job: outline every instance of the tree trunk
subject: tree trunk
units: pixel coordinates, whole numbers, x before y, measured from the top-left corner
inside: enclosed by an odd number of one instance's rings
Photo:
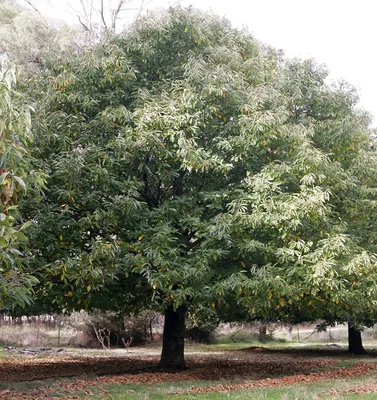
[[[263,323],[264,322],[259,322],[259,338],[263,338],[262,339],[266,337],[267,335],[267,324]]]
[[[287,339],[288,341],[292,341],[292,334],[293,328],[293,324],[289,324],[288,326],[288,330]]]
[[[350,321],[348,324],[348,350],[350,353],[357,354],[366,354],[366,352],[362,344],[361,331],[357,330]]]
[[[171,370],[183,370],[187,368],[185,363],[184,354],[185,319],[187,308],[184,306],[180,306],[174,312],[173,306],[169,306],[165,312],[165,317],[163,335],[163,344],[161,358],[159,363],[159,367]]]

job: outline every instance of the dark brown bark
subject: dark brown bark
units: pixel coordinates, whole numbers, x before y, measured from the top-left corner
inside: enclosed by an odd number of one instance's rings
[[[361,331],[357,330],[354,325],[350,322],[348,324],[348,351],[353,354],[366,354],[366,352],[362,344]]]
[[[259,335],[260,337],[264,337],[267,336],[267,325],[262,322],[260,322],[259,325]]]
[[[185,319],[187,308],[184,306],[180,306],[175,311],[171,305],[165,310],[165,317],[163,335],[163,344],[161,357],[159,367],[168,370],[183,370],[187,368],[185,363],[184,354],[185,321]]]

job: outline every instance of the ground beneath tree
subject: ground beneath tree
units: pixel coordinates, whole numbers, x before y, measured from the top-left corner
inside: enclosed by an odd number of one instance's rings
[[[231,351],[188,354],[186,358],[189,370],[175,373],[161,371],[156,367],[159,357],[153,354],[144,353],[116,354],[112,356],[56,354],[57,355],[39,357],[33,356],[8,356],[2,359],[0,365],[0,382],[15,382],[34,381],[35,385],[21,391],[14,385],[4,390],[0,390],[0,399],[5,400],[39,399],[54,398],[54,393],[58,393],[66,399],[79,399],[76,394],[80,391],[84,393],[84,398],[90,399],[92,395],[90,388],[111,384],[152,384],[172,381],[200,381],[201,385],[179,393],[198,393],[219,392],[260,388],[285,386],[299,383],[316,382],[327,379],[341,379],[354,377],[358,375],[366,375],[377,369],[377,365],[364,359],[352,366],[339,368],[334,364],[345,356],[339,351],[310,351],[303,349],[299,351],[271,350],[257,347],[239,351]],[[377,391],[377,385],[372,385],[362,390]],[[75,377],[73,379],[61,381],[55,378]],[[47,381],[48,385],[41,385],[39,381]],[[105,389],[102,398],[107,398]],[[347,393],[356,393],[354,390]]]

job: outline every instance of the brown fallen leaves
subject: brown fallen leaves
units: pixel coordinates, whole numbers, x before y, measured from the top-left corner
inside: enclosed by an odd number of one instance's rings
[[[377,370],[377,365],[373,364],[360,363],[351,367],[345,367],[331,371],[315,372],[307,374],[300,374],[289,376],[285,376],[278,378],[269,378],[258,380],[253,382],[249,382],[233,385],[218,385],[207,387],[193,388],[188,391],[182,392],[180,393],[191,393],[225,392],[229,391],[246,390],[256,388],[274,387],[287,386],[295,384],[303,383],[316,382],[327,379],[340,379],[351,378],[355,376],[369,374],[370,370]],[[348,393],[355,393],[351,391]]]
[[[346,390],[337,391],[333,390],[329,391],[328,394],[331,395],[337,396],[347,394],[362,394],[377,393],[377,383],[373,383],[369,384],[350,389]]]
[[[103,357],[73,357],[58,355],[45,358],[31,357],[14,357],[1,360],[0,367],[0,382],[38,381],[33,389],[9,389],[0,391],[0,400],[51,399],[60,398],[69,399],[91,399],[95,393],[106,399],[107,392],[103,389],[103,385],[112,384],[151,384],[177,381],[201,381],[200,385],[203,386],[203,381],[208,381],[208,386],[195,388],[179,393],[196,393],[241,390],[263,387],[283,386],[327,379],[340,379],[368,373],[372,370],[377,369],[376,365],[363,363],[350,367],[333,370],[332,365],[336,360],[329,358],[321,358],[284,354],[278,352],[265,354],[259,351],[249,351],[241,352],[236,351],[214,354],[203,353],[188,355],[187,360],[189,367],[187,371],[172,373],[163,372],[157,369],[158,357],[154,355],[148,355]],[[73,380],[54,380],[58,377],[77,377]],[[213,381],[228,382],[227,384],[214,384]],[[83,393],[84,398],[78,396],[78,392]],[[52,377],[54,381],[44,381]]]
[[[24,356],[1,359],[0,364],[0,382],[13,382],[28,381],[59,377],[66,377],[79,376],[85,374],[91,374],[95,375],[106,374],[119,373],[142,368],[151,365],[156,361],[156,357],[146,357],[142,360],[125,357],[70,357],[57,355],[52,357],[40,358],[31,356],[25,357]]]

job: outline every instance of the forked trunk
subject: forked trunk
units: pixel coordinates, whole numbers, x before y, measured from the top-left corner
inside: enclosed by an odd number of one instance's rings
[[[357,354],[366,354],[366,352],[364,348],[363,347],[362,342],[361,331],[357,330],[354,325],[350,322],[348,324],[348,350],[350,353]]]
[[[183,306],[178,307],[175,311],[171,305],[165,310],[165,317],[163,335],[163,342],[161,358],[159,364],[160,368],[171,370],[184,370],[186,367],[184,356],[184,347],[185,325],[185,319],[187,308]]]

